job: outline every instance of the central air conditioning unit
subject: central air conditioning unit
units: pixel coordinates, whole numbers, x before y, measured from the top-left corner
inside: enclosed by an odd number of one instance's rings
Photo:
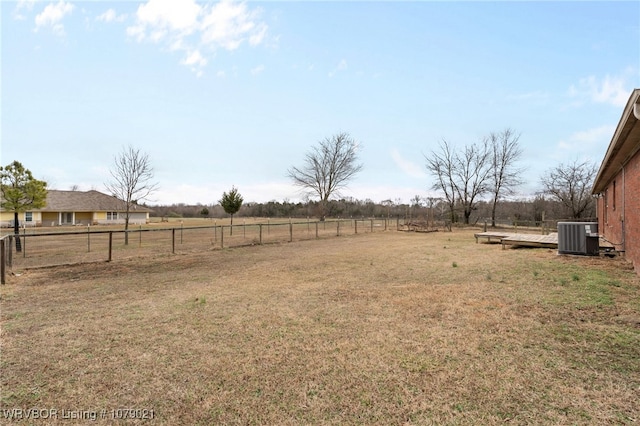
[[[599,255],[599,247],[598,222],[558,222],[557,226],[558,234],[558,253],[565,254],[591,255],[595,256]]]

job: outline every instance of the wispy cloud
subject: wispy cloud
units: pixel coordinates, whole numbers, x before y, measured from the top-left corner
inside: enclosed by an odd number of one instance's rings
[[[569,156],[574,158],[577,153],[586,160],[595,161],[599,159],[604,153],[612,137],[615,130],[615,126],[609,125],[605,125],[577,132],[572,134],[567,138],[559,141],[557,145],[557,152],[555,156],[558,160]]]
[[[254,68],[250,71],[253,76],[257,75],[263,72],[265,68],[266,67],[262,64]]]
[[[613,76],[608,74],[601,78],[592,75],[581,79],[576,85],[571,85],[568,92],[571,97],[575,99],[578,104],[582,104],[587,102],[604,103],[619,107],[624,107],[632,90],[632,86],[629,81],[634,73],[632,69],[627,69],[622,74]]]
[[[335,76],[338,72],[346,70],[348,67],[347,61],[344,59],[343,58],[333,70],[329,72],[328,76],[331,77]]]
[[[391,156],[395,164],[406,174],[414,178],[426,178],[426,173],[422,168],[411,161],[406,159],[400,154],[398,150],[394,148],[391,152]]]
[[[208,62],[206,58],[204,58],[198,50],[193,50],[195,51],[188,52],[181,62],[184,65],[189,66],[194,73],[196,73],[197,77],[201,77],[203,74],[202,70],[207,63]]]
[[[108,9],[108,10],[101,14],[96,17],[96,21],[99,21],[107,23],[116,22],[122,22],[126,20],[127,16],[126,14],[122,14],[118,15],[114,9]]]
[[[55,35],[62,36],[65,34],[64,27],[62,21],[65,16],[71,14],[74,8],[74,7],[71,3],[60,0],[57,4],[51,3],[46,6],[42,12],[35,17],[35,30],[36,32],[44,28],[51,28],[51,30]]]
[[[18,1],[12,15],[14,20],[23,20],[27,19],[23,13],[24,11],[31,12],[35,3],[35,0],[18,0]]]
[[[215,54],[216,50],[220,49],[232,51],[237,49],[243,44],[254,46],[260,45],[265,39],[268,27],[261,19],[261,12],[259,8],[250,9],[246,4],[223,0],[214,4],[205,3],[201,5],[192,0],[177,1],[173,0],[150,0],[138,7],[134,25],[127,27],[127,34],[138,41],[163,44],[171,51],[182,51],[186,54],[180,63],[189,66],[196,74],[201,75],[204,67],[207,63],[206,58],[207,53]],[[193,56],[196,51],[202,57],[196,60]]]

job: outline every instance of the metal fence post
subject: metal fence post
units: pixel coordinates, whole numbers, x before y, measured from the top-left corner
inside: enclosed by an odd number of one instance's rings
[[[112,254],[113,236],[113,232],[109,232],[109,236],[108,253],[108,262],[111,262],[112,260]]]
[[[224,226],[221,226],[221,248],[224,248]]]
[[[262,224],[259,224],[259,244],[262,244]]]
[[[175,254],[175,228],[172,228],[172,254]]]
[[[5,253],[5,239],[3,238],[1,239],[0,240],[0,284],[5,284],[5,260],[6,262]]]

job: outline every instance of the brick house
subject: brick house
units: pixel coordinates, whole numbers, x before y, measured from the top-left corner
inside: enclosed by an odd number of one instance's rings
[[[640,274],[640,93],[640,89],[634,89],[626,105],[596,177],[592,192],[597,198],[597,210],[599,234],[610,242],[632,262],[636,271]]]

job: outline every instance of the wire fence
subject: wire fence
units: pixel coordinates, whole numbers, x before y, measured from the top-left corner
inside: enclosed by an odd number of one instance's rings
[[[452,230],[449,222],[392,217],[369,219],[342,219],[319,221],[308,219],[304,221],[270,222],[229,225],[172,226],[158,227],[162,224],[130,227],[128,231],[121,229],[106,229],[102,227],[87,227],[81,230],[62,228],[41,233],[41,228],[23,229],[19,235],[6,235],[0,239],[0,282],[4,284],[7,271],[70,264],[120,260],[161,255],[213,251],[233,247],[310,240],[390,230],[425,232],[440,230]],[[558,220],[533,222],[525,221],[497,221],[496,228],[525,232],[542,233],[556,232]],[[487,231],[491,223],[485,220],[474,225]]]
[[[211,251],[234,247],[318,239],[399,229],[404,225],[402,219],[376,218],[378,219],[358,219],[315,221],[292,221],[281,223],[261,223],[229,225],[154,227],[144,226],[131,226],[127,232],[122,229],[94,229],[87,227],[81,230],[60,230],[38,233],[36,229],[25,230],[18,235],[8,235],[2,238],[0,260],[2,284],[7,271],[67,264],[120,260],[138,257],[147,257],[170,253],[175,254]]]

